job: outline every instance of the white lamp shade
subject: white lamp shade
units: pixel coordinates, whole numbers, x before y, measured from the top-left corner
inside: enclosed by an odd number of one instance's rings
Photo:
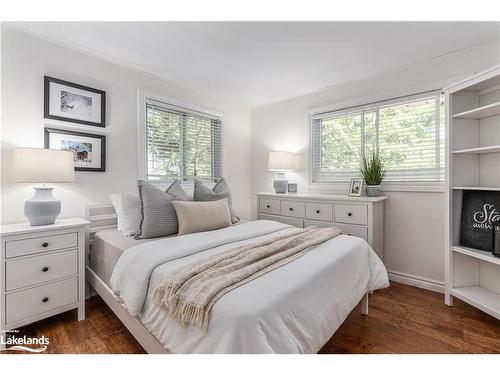
[[[271,171],[290,171],[294,170],[293,160],[294,156],[293,152],[281,151],[275,151],[269,153],[269,158],[268,169]]]
[[[15,182],[36,182],[43,183],[72,182],[75,180],[73,153],[69,151],[65,151],[48,149],[24,148],[14,149],[13,162],[13,178]]]

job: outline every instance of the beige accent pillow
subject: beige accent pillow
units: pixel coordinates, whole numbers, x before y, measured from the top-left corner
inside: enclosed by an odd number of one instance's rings
[[[220,199],[222,200],[201,202],[195,201],[171,201],[177,214],[179,228],[178,235],[181,235],[219,229],[231,226],[231,216],[229,206],[228,199]]]

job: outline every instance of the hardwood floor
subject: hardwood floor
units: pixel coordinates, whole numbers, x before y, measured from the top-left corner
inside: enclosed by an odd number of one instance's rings
[[[454,308],[447,307],[442,300],[444,295],[392,282],[389,288],[375,292],[370,298],[370,311],[368,316],[361,315],[359,306],[355,309],[325,346],[321,349],[321,353],[500,353],[500,321],[456,299]],[[20,333],[33,337],[44,335],[50,338],[48,353],[142,353],[145,352],[99,297],[94,297],[87,301],[87,319],[77,323],[76,312],[67,312],[20,329]]]

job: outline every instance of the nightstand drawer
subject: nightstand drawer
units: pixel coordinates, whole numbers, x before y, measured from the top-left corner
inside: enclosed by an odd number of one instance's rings
[[[259,212],[279,215],[280,213],[280,200],[276,199],[272,199],[260,198],[259,201]]]
[[[60,234],[19,240],[9,241],[6,242],[6,258],[10,258],[24,255],[33,254],[54,250],[76,247],[78,246],[78,235],[75,231],[75,233]]]
[[[368,221],[368,215],[366,206],[356,205],[334,205],[335,222],[354,224],[367,225]]]
[[[78,302],[78,277],[74,278],[65,280],[9,294],[6,297],[6,320],[7,324],[35,316],[39,314]]]
[[[303,202],[291,201],[282,200],[281,203],[281,215],[300,218],[304,218],[305,214],[305,203]]]
[[[333,211],[332,204],[322,203],[306,203],[306,219],[325,221],[333,221]]]
[[[77,268],[78,262],[78,250],[74,250],[66,251],[44,255],[37,256],[15,260],[6,261],[6,290],[8,291],[20,288],[47,282],[61,278],[75,275],[79,272]]]

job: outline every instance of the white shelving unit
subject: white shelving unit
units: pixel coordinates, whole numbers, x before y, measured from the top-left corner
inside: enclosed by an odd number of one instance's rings
[[[500,260],[489,252],[462,246],[460,244],[460,229],[463,192],[467,190],[492,191],[500,191],[500,65],[475,75],[469,79],[458,83],[446,89],[447,113],[447,191],[446,208],[447,230],[445,244],[445,269],[446,287],[445,304],[452,306],[454,296],[495,317],[500,320]]]

